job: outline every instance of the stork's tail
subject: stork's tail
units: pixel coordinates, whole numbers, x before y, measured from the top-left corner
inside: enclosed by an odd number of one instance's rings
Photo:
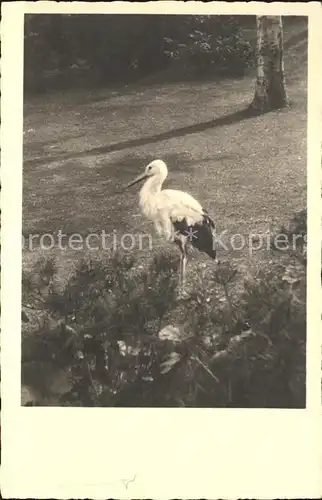
[[[208,213],[204,208],[203,213],[204,219],[206,224],[207,224],[213,229],[215,229],[215,224],[211,217],[210,217]]]
[[[203,212],[204,222],[204,226],[208,227],[209,235],[210,236],[212,241],[212,245],[205,245],[205,247],[203,250],[206,254],[212,258],[212,259],[217,260],[217,252],[216,252],[214,236],[215,224],[213,220],[209,215],[207,211],[204,208]]]

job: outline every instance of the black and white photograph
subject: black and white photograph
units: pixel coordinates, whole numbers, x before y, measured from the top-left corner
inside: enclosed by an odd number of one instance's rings
[[[22,303],[21,402],[22,406],[178,408],[306,408],[306,318],[308,17],[285,15],[30,14],[24,16],[22,251]]]
[[[1,498],[156,498],[213,498],[321,498],[320,430],[321,426],[321,207],[321,10],[318,2],[39,2],[5,2],[1,22],[1,437]]]

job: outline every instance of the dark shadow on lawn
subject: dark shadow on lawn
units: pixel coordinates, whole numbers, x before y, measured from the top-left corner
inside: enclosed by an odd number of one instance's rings
[[[67,159],[78,158],[100,154],[104,154],[112,152],[121,151],[125,149],[141,146],[188,135],[191,134],[202,132],[209,129],[232,124],[258,115],[252,109],[246,108],[224,116],[205,122],[175,129],[151,136],[135,139],[131,139],[107,146],[97,147],[91,149],[83,152],[79,152],[71,153],[71,152],[25,160],[23,165],[34,165]]]
[[[307,28],[296,34],[290,37],[288,40],[284,41],[284,43],[283,45],[284,51],[287,50],[297,43],[303,40],[308,38],[308,30]]]

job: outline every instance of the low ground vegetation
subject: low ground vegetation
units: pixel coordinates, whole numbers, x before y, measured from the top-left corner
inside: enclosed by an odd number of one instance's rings
[[[22,384],[31,387],[38,395],[29,404],[101,406],[266,407],[305,407],[306,285],[306,211],[301,211],[283,230],[291,240],[294,234],[301,234],[297,248],[283,253],[283,257],[268,270],[246,279],[228,262],[221,263],[204,282],[201,278],[188,298],[177,301],[177,282],[178,258],[176,253],[158,254],[144,267],[135,258],[120,254],[112,255],[105,260],[83,260],[63,288],[56,279],[57,271],[53,259],[39,261],[34,270],[23,277],[23,307],[28,316],[23,337]]]

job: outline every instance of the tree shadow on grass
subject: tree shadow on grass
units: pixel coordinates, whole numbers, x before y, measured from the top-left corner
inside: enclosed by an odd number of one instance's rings
[[[307,28],[296,34],[290,37],[288,40],[284,41],[283,47],[285,52],[286,49],[287,50],[292,47],[297,43],[305,39],[307,39],[308,35],[308,30]]]
[[[25,160],[23,165],[36,165],[61,160],[75,158],[80,158],[94,155],[105,154],[154,143],[184,136],[205,131],[209,129],[232,124],[259,115],[250,108],[246,108],[221,117],[219,117],[209,121],[174,129],[169,131],[154,135],[136,139],[132,139],[109,145],[106,146],[96,147],[83,152],[70,152],[48,156],[43,156],[38,158]]]

